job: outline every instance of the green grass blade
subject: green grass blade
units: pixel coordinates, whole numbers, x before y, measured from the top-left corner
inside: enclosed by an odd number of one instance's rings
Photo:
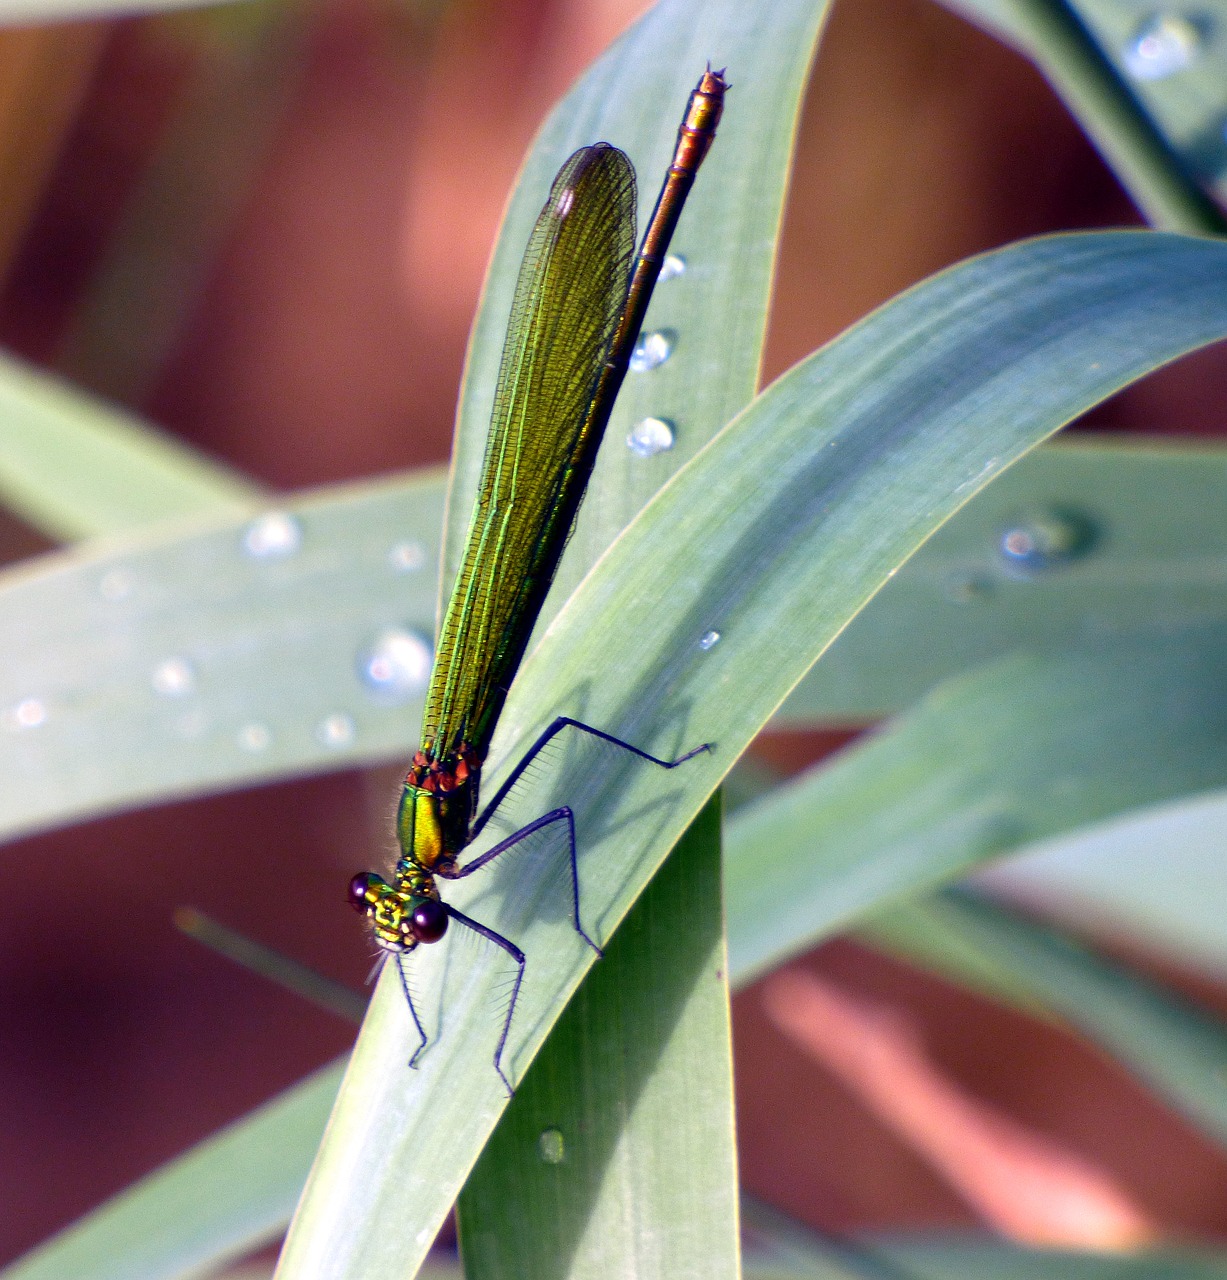
[[[39,732],[0,733],[0,768],[27,783],[0,793],[0,835],[11,835],[85,815],[303,768],[327,768],[343,761],[397,757],[416,746],[415,705],[379,706],[350,744],[321,742],[303,729],[350,705],[357,688],[350,658],[390,623],[430,635],[435,582],[432,570],[442,496],[440,477],[428,475],[316,493],[288,508],[304,521],[306,556],[292,572],[277,568],[276,592],[236,554],[246,527],[242,518],[199,529],[152,532],[119,545],[32,561],[0,576],[0,631],[8,654],[0,681],[0,712],[45,691],[52,676],[58,693]],[[1076,444],[1040,449],[975,498],[910,561],[850,626],[779,712],[776,722],[802,724],[864,718],[908,705],[940,679],[1020,645],[1062,648],[1090,630],[1112,634],[1142,615],[1170,628],[1227,615],[1221,567],[1227,548],[1219,498],[1227,477],[1227,450]],[[1057,505],[1091,521],[1101,534],[1086,556],[1035,575],[1011,575],[996,553],[1001,531],[1018,517]],[[233,750],[244,700],[274,677],[288,645],[310,681],[295,681],[259,707],[275,741],[296,743],[292,756]],[[170,656],[208,653],[209,676],[186,698],[153,698],[150,674]],[[172,735],[173,724],[190,709],[229,735],[192,743]],[[410,574],[389,573],[387,551],[417,541],[422,567]],[[115,600],[99,595],[126,582],[150,587]],[[87,773],[73,743],[97,747]],[[320,610],[323,598],[337,602],[336,612]]]
[[[992,1240],[974,1241],[882,1243],[882,1253],[899,1267],[906,1269],[913,1280],[954,1280],[960,1276],[972,1280],[1223,1280],[1227,1275],[1227,1258],[1221,1250],[1166,1248],[1142,1251],[1134,1255],[1079,1253],[1063,1250],[1027,1250]]]
[[[910,291],[783,377],[677,476],[600,562],[520,671],[495,739],[491,783],[555,714],[570,713],[660,754],[713,740],[717,751],[676,771],[585,769],[579,751],[524,787],[523,804],[538,814],[565,800],[577,816],[584,892],[598,940],[605,940],[737,755],[844,624],[930,533],[1016,457],[1094,402],[1163,361],[1227,333],[1227,245],[1147,233],[1116,233],[1032,242],[966,263]],[[489,1063],[494,975],[474,969],[447,971],[448,940],[420,969],[420,982],[447,1024],[409,1080],[404,1069],[413,1044],[403,999],[389,973],[379,985],[283,1258],[281,1275],[390,1276],[410,1271],[506,1103]],[[519,943],[532,958],[507,1056],[513,1076],[520,1076],[592,960],[563,913],[542,912],[547,882],[517,871],[514,885],[493,870],[485,885],[457,885],[456,904]],[[432,995],[444,977],[451,982],[441,1003]],[[714,646],[698,643],[709,630],[722,633]]]
[[[1099,920],[1188,966],[1201,969],[1218,981],[1227,975],[1227,922],[1220,906],[1227,894],[1227,790],[1219,790],[1129,815],[1065,837],[1054,838],[986,872],[988,887],[1028,898],[1041,893],[1055,915],[1076,920],[1083,904],[1093,903]]]
[[[488,1148],[467,1197],[493,1196],[496,1211],[515,1207],[509,1238],[521,1259],[556,1237],[563,1216],[546,1224],[526,1221],[524,1207],[540,1203],[519,1184],[535,1174],[572,1188],[577,1177],[595,1178],[603,1164],[591,1161],[593,1143],[586,1135],[608,1126],[611,1085],[618,1096],[614,1106],[635,1106],[634,1123],[618,1137],[623,1191],[636,1192],[640,1179],[651,1186],[650,1202],[666,1221],[703,1233],[698,1239],[679,1239],[670,1274],[684,1274],[680,1263],[704,1261],[706,1275],[728,1274],[727,1256],[736,1250],[736,1206],[720,1199],[735,1184],[727,991],[721,904],[718,807],[712,803],[681,844],[599,966],[520,1092],[491,1143],[512,1148],[510,1161]],[[311,1122],[317,1141],[340,1074],[336,1069],[313,1077],[137,1184],[2,1274],[5,1280],[32,1280],[69,1274],[84,1280],[121,1275],[136,1280],[195,1274],[274,1236],[283,1227],[306,1174]],[[571,1056],[613,1016],[620,1028],[618,1043],[638,1047],[627,1070],[598,1073],[588,1080],[582,1101],[571,1081]],[[572,1136],[563,1169],[541,1160],[541,1133],[553,1127]],[[727,1125],[715,1135],[694,1128],[713,1109],[696,1105],[697,1091],[723,1099]],[[600,1228],[586,1239],[607,1262],[613,1236],[605,1218],[625,1207],[606,1203],[609,1187],[604,1187]],[[653,1019],[675,1029],[660,1059],[645,1028]],[[650,1182],[641,1171],[639,1156],[646,1146],[657,1166]],[[712,1270],[713,1236],[722,1244],[727,1266]],[[703,1077],[693,1079],[694,1040],[702,1044]],[[716,1146],[723,1150],[723,1167],[698,1167],[696,1157],[709,1161]],[[570,1190],[561,1199],[573,1217],[579,1203]],[[519,1136],[526,1131],[530,1165],[525,1171]],[[242,1187],[244,1214],[236,1213],[233,1190]],[[219,1201],[214,1183],[224,1177],[228,1194]],[[649,978],[661,971],[667,975],[666,991]],[[671,1133],[669,1148],[659,1151],[661,1132]],[[543,1259],[536,1276],[551,1274]],[[691,1125],[679,1134],[678,1116]]]
[[[1150,635],[1102,642],[1090,652],[1055,656],[1019,655],[940,687],[924,702],[866,740],[737,813],[729,825],[730,962],[739,979],[761,972],[878,904],[911,896],[1009,850],[1120,812],[1227,783],[1227,629],[1206,629],[1175,637]]]
[[[746,1260],[746,1280],[908,1280],[983,1280],[1223,1280],[1227,1275],[1227,1253],[1209,1248],[1156,1248],[1130,1253],[1086,1253],[1054,1249],[1030,1249],[988,1236],[926,1232],[909,1236],[845,1237],[830,1239],[774,1208],[743,1196],[742,1215],[760,1247]]]
[[[738,1246],[731,1047],[720,877],[720,807],[713,800],[676,847],[564,1014],[485,1148],[460,1200],[461,1243],[468,1280],[636,1275],[736,1277]]]
[[[938,894],[925,894],[872,913],[854,924],[853,931],[869,945],[892,954],[942,977],[949,982],[1043,1022],[1053,1023],[1059,1020],[1042,1001],[1036,998],[1025,980],[1018,977],[1008,964],[953,929],[943,928]]]
[[[1188,70],[1176,77],[1176,93],[1129,77],[1118,54],[1148,12],[1107,0],[971,0],[943,0],[951,8],[998,32],[1033,59],[1074,113],[1147,218],[1158,227],[1192,233],[1219,234],[1227,233],[1227,220],[1193,176],[1214,160],[1203,153],[1220,135],[1222,58],[1198,59],[1191,78],[1203,86],[1204,107],[1200,130],[1190,137],[1181,107],[1187,104]]]
[[[1222,1085],[1227,1069],[1227,1025],[1121,966],[1101,959],[1055,930],[1007,912],[969,894],[951,891],[916,905],[925,922],[994,969],[1010,973],[1012,986],[1035,1004],[1058,1015],[1102,1047],[1221,1145],[1227,1147],[1227,1096]],[[890,942],[891,912],[880,923],[871,918],[868,924],[869,937]],[[911,908],[905,906],[900,913],[906,918]]]
[[[250,514],[261,505],[260,487],[140,422],[11,357],[0,355],[0,502],[52,538],[68,540],[115,533],[169,519]]]
[[[751,399],[757,388],[779,229],[798,114],[815,41],[827,7],[823,0],[773,0],[769,19],[751,25],[736,0],[668,0],[657,5],[598,61],[552,113],[533,146],[507,212],[470,343],[454,457],[443,580],[445,592],[455,576],[489,423],[498,362],[519,258],[553,171],[571,150],[600,138],[628,152],[640,179],[642,223],[672,155],[680,113],[705,64],[727,68],[731,88],[715,142],[687,203],[670,251],[685,260],[686,272],[656,288],[644,329],[668,331],[678,339],[671,359],[650,373],[630,373],[621,390],[581,515],[537,634],[597,557],[657,489]],[[675,444],[669,451],[642,459],[625,446],[630,426],[649,414],[672,423]]]
[[[874,1253],[882,1260],[880,1272],[851,1271],[817,1247],[805,1258],[799,1248],[788,1262],[761,1261],[746,1268],[746,1280],[1227,1280],[1227,1256],[1221,1250],[1169,1247],[1128,1254],[1082,1253],[1055,1249],[1029,1250],[992,1239],[886,1239],[873,1242]]]
[[[917,1232],[911,1237],[856,1237],[831,1240],[775,1209],[745,1196],[742,1215],[762,1247],[746,1262],[746,1280],[960,1280],[1124,1280],[1223,1280],[1227,1275],[1227,1254],[1215,1249],[1154,1248],[1134,1253],[1084,1253],[1054,1249],[1029,1249],[990,1237]]]
[[[1227,73],[1227,51],[1221,39],[1221,13],[1213,6],[1205,10],[1151,10],[1112,0],[1076,0],[1076,12],[1106,59],[1111,63],[1176,158],[1190,185],[1199,184],[1221,199],[1227,192],[1224,168],[1227,146],[1222,131],[1224,77]],[[1168,74],[1156,74],[1155,59],[1137,58],[1138,39],[1157,16],[1169,18],[1166,30],[1177,34],[1176,45],[1188,53]],[[1200,229],[1222,233],[1227,227],[1222,211],[1211,205],[1217,218],[1217,227],[1208,224]],[[1167,224],[1194,231],[1193,222]]]
[[[0,794],[0,833],[8,836],[145,801],[195,793],[241,782],[404,755],[413,747],[429,663],[442,492],[441,475],[431,473],[359,486],[297,501],[269,528],[289,541],[264,543],[268,554],[251,554],[248,541],[266,525],[233,519],[188,532],[161,531],[29,562],[0,574],[0,765],[9,783]],[[406,659],[420,649],[419,684],[411,681],[373,685],[363,679],[362,668],[388,635],[400,636]]]
[[[220,1265],[276,1238],[290,1214],[336,1092],[342,1067],[334,1064],[321,1070],[137,1183],[80,1221],[0,1272],[4,1280],[165,1280],[209,1275]]]
[[[825,6],[809,0],[786,0],[773,6],[770,24],[745,24],[744,9],[730,0],[702,5],[669,1],[653,9],[589,74],[549,121],[530,158],[504,227],[471,346],[459,432],[447,564],[454,569],[486,432],[495,373],[518,257],[545,184],[561,159],[575,147],[601,137],[628,150],[645,188],[654,187],[671,153],[679,110],[704,64],[728,65],[736,97],[696,186],[672,248],[688,261],[685,273],[657,290],[647,324],[703,337],[701,342],[688,337],[670,361],[646,381],[633,374],[624,389],[554,598],[563,598],[576,578],[655,489],[754,393],[765,325],[775,245],[795,124],[811,50]],[[422,1193],[421,1216],[392,1228],[371,1246],[394,1268],[420,1253],[420,1221],[437,1220],[477,1151],[457,1146],[451,1183],[439,1178]],[[624,445],[630,423],[650,411],[673,421],[677,444],[672,453],[649,460],[637,458]],[[472,1117],[497,1114],[482,1097],[486,1083],[477,1075],[477,1095],[456,1095],[458,1107]],[[310,1251],[296,1255],[291,1241],[282,1272],[311,1267]]]
[[[144,1180],[2,1274],[3,1280],[37,1280],[71,1274],[83,1280],[101,1280],[120,1275],[138,1280],[195,1274],[196,1263],[217,1262],[277,1233],[305,1175],[310,1123],[321,1129],[336,1083],[336,1071],[312,1078]],[[1114,1050],[1179,1104],[1188,1096],[1195,1121],[1203,1112],[1222,1133],[1221,1076],[1223,1029],[1150,987],[1042,930],[986,906],[945,896],[896,908],[868,922],[869,936],[895,949],[902,931],[905,939],[925,938],[928,949],[903,948],[910,959],[931,960],[932,939],[958,948],[960,965],[938,964],[939,972],[964,980],[968,962],[1007,979],[1009,995],[1031,1010],[1059,1009],[1076,1025]],[[495,1134],[466,1195],[494,1195],[496,1209],[517,1218],[520,1206],[538,1202],[506,1174],[518,1167],[525,1181],[583,1178],[586,1143],[572,1144],[564,1171],[540,1161],[540,1139],[551,1127],[574,1133],[574,1092],[564,1060],[577,1037],[595,1032],[608,1010],[595,1004],[591,981],[568,1010]],[[804,1236],[786,1230],[783,1243],[794,1267],[783,1270],[747,1260],[747,1275],[829,1274],[843,1280],[853,1273],[825,1248],[806,1250]],[[947,1274],[979,1275],[976,1265],[1012,1268],[1005,1275],[1046,1275],[1053,1254],[1006,1249],[1002,1258],[982,1259],[987,1244],[951,1257]],[[1201,1276],[1227,1274],[1211,1257],[1144,1255],[1142,1275]],[[593,976],[609,987],[622,984],[621,959],[640,964],[649,952],[620,935]],[[670,895],[680,902],[698,879],[671,864],[632,912],[632,921],[661,908],[661,881],[671,874]],[[245,1214],[214,1198],[214,1178],[233,1184],[240,1169],[248,1197]],[[887,1255],[904,1266],[945,1256],[939,1245],[893,1246]],[[522,1250],[556,1237],[554,1223],[525,1234],[525,1224],[515,1221],[508,1233]],[[772,1217],[756,1213],[748,1219],[756,1234],[774,1240]],[[258,1233],[249,1229],[262,1204],[250,1183],[253,1166],[266,1199]],[[304,1133],[292,1144],[281,1137],[301,1113]],[[1093,1268],[1098,1260],[1062,1254],[1064,1265]],[[576,1213],[569,1193],[555,1205],[560,1218]],[[495,1144],[513,1148],[507,1166],[493,1160]],[[987,983],[989,994],[1001,996],[997,981]],[[493,1185],[486,1181],[486,1164],[493,1164]],[[532,1167],[526,1170],[520,1157],[527,1149]],[[587,1082],[599,1090],[606,1080]]]
[[[1087,635],[1130,631],[1142,617],[1152,626],[1179,629],[1197,621],[1227,620],[1227,524],[1222,515],[1222,496],[1227,487],[1227,448],[1118,438],[1111,441],[1059,439],[1025,457],[970,502],[926,543],[844,632],[780,710],[775,724],[859,723],[904,709],[942,680],[1018,649],[1062,650],[1081,643]],[[1008,563],[1001,550],[1005,531],[1063,525],[1078,526],[1087,536],[1076,554],[1024,571]]]
[[[947,762],[948,772],[966,782],[973,799],[982,785],[989,798],[1010,790],[1034,809],[1029,828],[1032,835],[1045,824],[1085,820],[1120,802],[1119,790],[1140,778],[1152,792],[1167,780],[1175,787],[1204,781],[1203,766],[1222,762],[1222,744],[1204,731],[1214,723],[1215,710],[1200,701],[1222,667],[1221,650],[1210,646],[1183,658],[1171,640],[1166,648],[1134,643],[1132,663],[1126,650],[1114,660],[1064,658],[1056,669],[1033,660],[1013,659],[935,695],[930,704],[909,716],[907,725],[884,734],[906,733],[926,763],[936,740],[951,750],[961,727],[982,748],[981,767],[998,770],[998,784],[978,776],[964,761]],[[735,961],[733,974],[740,984],[751,979],[761,964],[746,960],[761,943],[759,934],[779,931],[782,922],[769,912],[810,893],[821,874],[823,843],[852,859],[863,851],[855,831],[826,828],[825,842],[821,817],[794,807],[797,793],[810,787],[801,781],[765,803],[771,809],[746,810],[730,822],[730,919]],[[934,937],[959,945],[960,965],[954,976],[965,978],[968,964],[979,965],[983,977],[976,984],[1042,1012],[1043,992],[1028,984],[1016,956],[951,930],[938,933],[929,915],[920,915],[931,948]],[[563,1071],[544,1065],[564,1050],[552,1040],[502,1123],[512,1126],[510,1141],[534,1140],[548,1125],[539,1112],[529,1121],[512,1118],[550,1101]],[[881,738],[851,754],[861,756],[861,816],[876,813],[881,793],[899,774],[885,762]],[[106,1219],[125,1212],[145,1229],[149,1217],[134,1188],[132,1196],[99,1211],[98,1237],[84,1235],[84,1222],[69,1240],[104,1240],[117,1230]],[[953,790],[938,785],[918,767],[912,779],[916,790],[901,795],[895,803],[905,810],[920,796],[936,795],[939,812],[951,799]],[[1167,1043],[1167,1051],[1150,1058],[1151,1040],[1141,1041],[1146,1053],[1133,1055],[1144,1070],[1148,1061],[1180,1063],[1181,1038],[1159,1021],[1157,1038]],[[1095,985],[1077,988],[1062,977],[1056,983],[1069,991],[1089,991],[1090,1014],[1104,1018],[1124,1006],[1119,979],[1110,987],[1114,1001],[1100,1001]],[[778,880],[765,854],[783,835],[795,846],[791,881]],[[898,926],[924,910],[920,906],[873,921],[875,938],[890,924],[889,940],[898,941]],[[1081,769],[1054,820],[1050,805],[1072,759]],[[286,1166],[281,1204],[289,1204],[303,1174],[302,1163]],[[784,951],[794,950],[819,935],[809,924],[784,939]],[[605,971],[625,938],[619,933],[607,961],[593,971],[593,978],[617,986],[620,982]],[[1077,748],[1065,742],[1071,721],[1082,725],[1087,740]],[[276,1125],[274,1103],[267,1112],[249,1118],[255,1133],[263,1124]],[[1020,762],[1050,768],[1053,777],[1037,782],[1034,771],[1018,771]],[[1139,751],[1149,750],[1148,733],[1167,750],[1140,762]],[[773,886],[774,899],[764,904],[756,895],[761,877]],[[1136,704],[1122,716],[1116,705],[1125,686]],[[997,747],[982,734],[984,724],[1000,725]],[[213,1223],[219,1240],[227,1242],[228,1221]],[[837,780],[847,761],[828,767],[827,778]],[[181,1224],[159,1217],[164,1229],[173,1235]],[[848,818],[849,792],[844,791],[841,817]],[[1088,764],[1101,772],[1099,780],[1085,776]],[[1123,724],[1132,721],[1135,732],[1120,734]],[[1143,1012],[1154,1007],[1153,995],[1143,1002]],[[1115,776],[1119,763],[1127,772],[1123,780]],[[1112,740],[1111,753],[1101,745],[1105,736]],[[560,1125],[569,1132],[577,1122],[569,1120]],[[524,1197],[507,1200],[519,1209]],[[153,1270],[148,1275],[168,1275],[176,1272]],[[1197,764],[1198,751],[1205,751],[1205,762]],[[597,1002],[595,995],[585,992],[585,1001]],[[915,875],[907,883],[914,886],[923,876]],[[631,947],[631,960],[643,953]],[[563,1017],[575,1021],[574,1009]],[[931,878],[932,867],[919,871]],[[93,1272],[69,1270],[84,1277]],[[841,856],[837,870],[848,865]],[[872,876],[863,866],[857,874]],[[685,883],[701,883],[692,875]],[[1124,1043],[1122,1032],[1113,1043]]]
[[[740,1202],[743,1221],[756,1245],[746,1258],[746,1276],[814,1275],[828,1280],[910,1280],[894,1267],[879,1260],[876,1250],[842,1235],[838,1238],[820,1235],[816,1230],[750,1195],[744,1193]]]
[[[749,1280],[951,1280],[965,1276],[972,1280],[1113,1280],[1222,1280],[1227,1274],[1227,1260],[1210,1249],[1154,1249],[1138,1255],[1117,1256],[1049,1250],[1026,1253],[1023,1249],[996,1242],[927,1243],[919,1240],[881,1246],[890,1273],[851,1272],[846,1265],[828,1258],[791,1266],[752,1255],[744,1260],[743,1275]],[[418,1273],[418,1280],[464,1280],[459,1262],[430,1259]],[[250,1280],[262,1280],[262,1273],[256,1271]]]

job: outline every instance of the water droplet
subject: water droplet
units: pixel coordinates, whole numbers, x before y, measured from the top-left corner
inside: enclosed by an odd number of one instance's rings
[[[705,632],[698,642],[699,648],[704,651],[708,651],[715,647],[721,640],[721,632],[714,630],[710,630]]]
[[[250,524],[243,535],[243,545],[246,552],[254,558],[263,559],[277,559],[291,555],[299,549],[302,539],[302,528],[298,521],[287,512],[273,511],[264,514]]]
[[[315,735],[318,741],[327,747],[341,748],[350,745],[356,736],[356,726],[352,717],[344,713],[335,713],[326,717],[316,726]]]
[[[119,601],[124,599],[130,594],[133,587],[133,581],[131,575],[124,570],[114,569],[105,573],[99,581],[98,586],[99,593],[104,598],[111,601]]]
[[[390,550],[388,556],[389,562],[394,571],[398,573],[408,573],[417,571],[425,565],[427,557],[426,549],[419,543],[411,541],[397,542]]]
[[[3,721],[6,728],[15,731],[21,731],[40,727],[47,719],[48,714],[45,704],[39,699],[31,697],[22,700],[6,710],[3,715]]]
[[[364,684],[378,701],[394,704],[405,701],[424,688],[430,675],[432,653],[430,645],[418,634],[410,630],[391,628],[379,633],[371,645],[359,656],[359,673]]]
[[[1128,73],[1141,80],[1158,80],[1185,69],[1197,58],[1207,33],[1202,24],[1183,15],[1166,13],[1152,15],[1139,26],[1121,54]]]
[[[671,356],[677,336],[670,331],[662,330],[641,333],[630,357],[628,366],[630,371],[636,373],[648,372],[661,365]]]
[[[1087,553],[1095,541],[1096,531],[1091,522],[1078,515],[1066,512],[1050,511],[1015,523],[1001,535],[1000,553],[1008,565],[1029,572],[1047,570],[1069,562]]]
[[[678,254],[668,253],[664,258],[657,279],[658,284],[667,282],[684,274],[687,265],[685,258]]]
[[[150,681],[156,693],[171,697],[185,696],[195,690],[195,673],[190,663],[182,657],[173,657],[162,661],[154,670]]]
[[[564,1162],[566,1155],[564,1134],[556,1128],[549,1128],[541,1132],[538,1141],[538,1150],[541,1160],[547,1164],[556,1165]]]
[[[271,743],[272,737],[270,730],[263,723],[253,722],[242,727],[235,737],[241,749],[252,753],[258,753],[267,749]]]
[[[666,420],[653,417],[646,417],[634,425],[627,438],[627,444],[632,453],[640,457],[650,457],[671,449],[675,439],[672,424]]]

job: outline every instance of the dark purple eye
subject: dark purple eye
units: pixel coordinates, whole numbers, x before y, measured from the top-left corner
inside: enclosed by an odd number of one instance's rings
[[[359,912],[366,912],[371,905],[367,899],[368,890],[381,880],[372,873],[364,872],[355,875],[351,880],[348,887],[348,899],[351,905]]]
[[[411,930],[415,938],[421,943],[430,943],[438,941],[445,933],[448,922],[447,910],[440,901],[432,899],[425,899],[415,907],[411,917]]]

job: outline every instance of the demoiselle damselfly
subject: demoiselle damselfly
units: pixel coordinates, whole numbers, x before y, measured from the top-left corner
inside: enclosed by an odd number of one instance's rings
[[[537,738],[483,810],[478,805],[481,770],[505,699],[567,542],[682,207],[715,134],[727,86],[723,74],[707,69],[689,98],[671,164],[637,255],[635,251],[636,187],[633,166],[624,153],[603,141],[577,150],[558,172],[526,248],[516,287],[496,386],[491,426],[465,549],[441,629],[426,704],[420,745],[404,782],[396,822],[401,854],[390,882],[368,871],[350,880],[349,901],[370,920],[377,944],[396,958],[406,1000],[421,1041],[409,1064],[415,1066],[428,1041],[403,964],[417,945],[441,940],[452,920],[491,941],[515,961],[516,973],[494,1058],[494,1067],[510,1093],[502,1062],[527,959],[513,941],[442,901],[438,881],[465,878],[544,828],[561,823],[569,837],[573,927],[599,955],[600,950],[581,924],[575,819],[567,806],[552,809],[463,865],[458,861],[535,758],[558,734],[568,729],[598,738],[660,768],[673,769],[709,747],[706,743],[674,760],[664,760],[571,717],[559,717]]]

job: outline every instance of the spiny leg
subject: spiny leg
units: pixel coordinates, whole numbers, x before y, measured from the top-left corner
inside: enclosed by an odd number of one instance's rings
[[[450,917],[497,945],[510,955],[518,966],[515,980],[512,989],[508,1008],[493,1059],[493,1065],[508,1092],[510,1098],[515,1092],[502,1068],[501,1057],[507,1041],[514,1012],[525,970],[526,960],[524,953],[507,938],[467,916],[449,904],[444,904]]]
[[[528,824],[454,872],[450,878],[458,879],[468,876],[514,846],[521,843],[536,832],[555,822],[565,821],[567,825],[573,902],[573,922],[576,932],[583,938],[599,957],[603,955],[602,949],[588,934],[581,923],[580,898],[577,857],[577,840],[573,811],[567,806],[562,806],[547,813]]]
[[[410,1068],[416,1069],[419,1057],[427,1045],[428,1039],[414,1003],[406,970],[406,959],[404,955],[399,954],[395,957],[398,972],[406,1002],[413,1021],[420,1037],[420,1043],[408,1062]]]
[[[703,752],[711,750],[712,744],[704,743],[674,760],[661,759],[619,738],[569,717],[557,717],[542,733],[527,751],[474,822],[470,838],[474,837],[481,831],[531,762],[557,734],[566,728],[573,728],[621,748],[641,759],[666,769],[672,769]]]

